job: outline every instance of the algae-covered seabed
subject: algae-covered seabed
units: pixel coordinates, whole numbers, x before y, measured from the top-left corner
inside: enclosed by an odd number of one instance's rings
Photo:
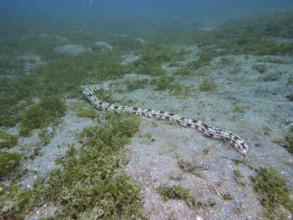
[[[131,217],[154,219],[255,219],[270,218],[289,219],[292,211],[293,175],[292,143],[293,109],[292,99],[293,93],[293,18],[292,14],[279,14],[252,21],[244,21],[219,27],[209,27],[174,36],[165,34],[146,36],[103,35],[95,33],[58,30],[28,32],[24,31],[18,38],[14,31],[19,30],[17,26],[1,38],[1,132],[11,134],[18,138],[18,145],[2,148],[1,152],[16,152],[23,157],[15,166],[8,166],[12,171],[1,173],[1,219],[9,218],[30,219],[53,216],[84,219],[93,218],[116,218],[120,214],[127,218]],[[86,131],[81,135],[83,130],[97,125],[106,131],[107,118],[106,113],[93,111],[81,93],[81,88],[90,84],[102,84],[106,87],[98,97],[111,102],[173,112],[185,117],[201,119],[213,126],[229,130],[243,138],[249,144],[250,150],[245,159],[232,147],[219,141],[206,138],[196,131],[166,122],[143,118],[139,129],[126,144],[123,155],[113,166],[118,170],[111,177],[107,169],[113,169],[91,157],[92,163],[87,168],[73,162],[86,155],[87,148],[105,142],[102,131]],[[268,190],[280,190],[287,195],[269,202],[267,197],[256,192],[252,176],[260,175],[260,168],[273,168],[286,183],[284,190],[276,185]],[[99,175],[107,182],[122,174],[128,176],[130,184],[134,183],[133,189],[125,190],[122,182],[108,191],[101,187],[95,194],[88,193],[95,190],[94,180],[84,183],[78,169],[99,182]],[[143,209],[137,204],[129,207],[111,205],[111,210],[107,210],[110,197],[115,204],[116,195],[136,192],[137,183],[142,190],[134,196],[132,202],[141,202]],[[196,202],[178,192],[163,194],[160,186],[181,186],[196,197]],[[56,185],[58,178],[62,179],[62,170],[68,175],[68,182],[63,179],[64,185]],[[70,182],[75,182],[77,177],[82,179],[75,183],[81,187],[72,194]],[[57,192],[50,200],[34,198]],[[103,202],[88,202],[97,196],[102,196]],[[90,140],[94,134],[100,134],[104,139]],[[112,121],[111,126],[124,130]],[[116,160],[115,153],[108,158]],[[50,190],[47,194],[39,188]],[[69,187],[62,191],[57,187]],[[64,103],[67,110],[62,109]]]

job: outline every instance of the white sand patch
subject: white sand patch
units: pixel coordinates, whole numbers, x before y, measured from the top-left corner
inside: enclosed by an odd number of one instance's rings
[[[76,44],[77,45],[65,45],[58,47],[55,48],[55,51],[61,54],[68,55],[76,55],[86,52],[90,51],[90,49],[84,47],[84,46]]]

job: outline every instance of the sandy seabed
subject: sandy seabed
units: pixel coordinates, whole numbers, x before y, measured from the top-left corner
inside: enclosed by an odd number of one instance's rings
[[[113,97],[119,99],[131,99],[141,107],[174,112],[187,118],[200,119],[213,126],[229,130],[243,138],[250,145],[250,151],[245,159],[245,163],[235,164],[234,160],[242,160],[242,156],[231,146],[216,140],[205,138],[198,131],[153,119],[144,118],[139,131],[126,148],[129,161],[125,168],[125,174],[130,176],[131,180],[140,184],[142,188],[141,196],[148,219],[261,219],[263,209],[252,186],[249,176],[257,174],[251,167],[275,168],[286,181],[291,194],[293,187],[293,156],[285,149],[271,141],[276,138],[282,138],[293,122],[293,104],[285,96],[293,93],[292,85],[288,85],[288,80],[293,74],[293,57],[239,55],[232,55],[214,58],[208,68],[212,70],[208,76],[176,76],[176,80],[195,89],[206,79],[214,83],[217,88],[216,92],[200,92],[196,97],[174,97],[165,92],[154,91],[151,87],[126,92],[124,82],[150,77],[141,75],[129,74],[116,81],[108,81],[107,84],[114,84],[121,92],[113,91]],[[89,119],[79,118],[73,113],[74,106],[86,101],[68,99],[69,112],[55,129],[50,143],[40,149],[38,155],[32,160],[25,161],[22,165],[29,171],[27,176],[20,183],[29,188],[38,175],[44,176],[55,166],[54,161],[64,155],[68,145],[76,142],[77,134],[86,127],[95,125],[96,121]],[[180,185],[194,192],[198,201],[206,207],[192,209],[182,200],[171,200],[164,201],[157,191],[158,187],[165,184],[170,185]],[[185,171],[178,165],[178,158],[197,167],[197,174]],[[37,133],[31,137],[20,139],[21,145],[32,145],[38,141]],[[183,66],[198,53],[197,47],[190,47],[191,52],[187,58],[179,64]],[[234,180],[233,170],[240,170],[242,177],[240,183]],[[267,62],[266,58],[286,61],[286,63],[277,63]],[[258,72],[254,67],[260,65],[265,66],[265,72]],[[172,74],[178,67],[166,67],[168,74]],[[225,200],[221,197],[226,194],[231,195],[232,200]],[[237,105],[244,112],[232,112]],[[223,65],[223,59],[230,61],[231,65]],[[33,219],[36,213],[32,213],[27,219]],[[145,138],[146,134],[152,138]]]

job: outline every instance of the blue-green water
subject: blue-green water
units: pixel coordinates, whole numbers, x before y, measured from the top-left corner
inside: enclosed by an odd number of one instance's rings
[[[98,1],[90,0],[54,0],[50,1],[42,0],[38,1],[32,0],[0,0],[0,9],[2,18],[6,15],[21,19],[20,23],[24,22],[28,20],[52,22],[56,25],[64,23],[97,31],[107,32],[112,31],[126,34],[131,32],[168,31],[176,32],[189,30],[197,27],[201,25],[213,25],[241,18],[247,18],[266,14],[293,10],[293,2],[289,0],[225,0],[221,1],[213,0],[206,1],[200,0],[182,0],[178,1],[158,0],[140,0],[142,1],[130,0],[121,1],[117,0],[102,0]]]

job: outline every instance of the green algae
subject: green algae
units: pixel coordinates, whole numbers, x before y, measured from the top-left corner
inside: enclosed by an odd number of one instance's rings
[[[61,216],[66,217],[76,217],[81,215],[87,215],[98,207],[99,209],[99,218],[108,218],[137,216],[141,216],[142,207],[140,203],[138,195],[140,191],[140,186],[130,182],[128,177],[124,176],[119,167],[127,161],[123,152],[123,147],[129,143],[129,139],[138,129],[140,122],[139,118],[132,116],[127,117],[124,115],[112,115],[108,117],[109,123],[101,127],[99,126],[85,129],[80,135],[80,139],[86,139],[83,149],[70,148],[67,153],[63,162],[61,163],[63,167],[62,171],[58,170],[53,171],[49,176],[49,191],[44,191],[44,197],[48,196],[54,201],[63,206]]]
[[[113,99],[111,90],[104,88],[99,89],[101,90],[95,91],[95,95],[101,100],[104,102],[113,103],[115,102],[114,97]]]
[[[243,186],[244,188],[245,184],[243,180],[243,176],[240,171],[239,169],[235,169],[237,170],[233,170],[233,173],[234,181],[241,186]]]
[[[290,138],[281,138],[272,140],[273,143],[280,145],[287,149],[288,152],[292,154],[293,154],[293,139],[292,137]]]
[[[265,73],[268,69],[268,67],[267,66],[262,64],[263,65],[254,65],[253,64],[252,69],[262,74]]]
[[[10,57],[6,56],[8,57],[1,57],[0,60],[0,75],[9,75],[13,74],[17,75],[22,73],[24,66],[24,62],[22,60],[14,58],[15,57]]]
[[[289,153],[293,154],[293,127],[292,125],[286,133],[284,138],[281,138],[273,139],[272,142],[281,146],[285,148]]]
[[[32,193],[30,190],[25,190],[19,185],[11,185],[13,186],[8,186],[4,187],[3,185],[3,189],[4,193],[1,195],[0,199],[0,203],[1,211],[0,218],[7,219],[12,219],[19,220],[24,219],[26,213],[25,211],[27,206],[32,205],[30,204]]]
[[[34,92],[33,87],[34,89],[35,82],[29,77],[20,77],[14,80],[10,79],[0,80],[0,85],[3,90],[0,96],[0,120],[1,124],[8,127],[13,126],[18,123],[21,119],[21,113],[24,107],[31,103],[30,98]]]
[[[177,52],[173,49],[169,47],[156,44],[154,45],[152,45],[144,50],[139,60],[138,60],[134,63],[142,65],[155,64],[166,62],[170,62],[176,60],[182,60],[184,53],[183,51]]]
[[[205,80],[200,84],[199,89],[199,91],[202,92],[215,92],[216,90],[216,86],[212,83],[207,80]]]
[[[59,94],[69,93],[71,95],[76,96],[80,93],[79,89],[82,84],[97,82],[107,79],[111,79],[116,78],[122,75],[127,71],[127,67],[117,64],[118,58],[121,54],[110,51],[106,51],[99,53],[88,53],[75,56],[71,56],[63,57],[54,60],[46,64],[37,67],[32,69],[31,72],[32,76],[43,85],[43,90],[44,90],[41,94],[51,93],[55,91]]]
[[[280,79],[281,78],[280,73],[268,73],[267,75],[266,73],[262,79],[263,81],[267,82],[276,81]]]
[[[81,104],[77,106],[75,110],[76,114],[78,117],[91,118],[99,118],[99,113],[92,107],[88,105],[85,104]]]
[[[199,54],[199,59],[190,63],[189,66],[190,67],[194,69],[198,69],[205,66],[209,66],[209,65],[213,58],[217,57],[218,56],[222,54],[214,50],[202,50]]]
[[[290,199],[288,190],[286,187],[286,182],[277,172],[277,171],[272,168],[261,168],[258,172],[258,176],[251,176],[250,178],[253,184],[254,190],[258,193],[258,198],[265,210],[263,214],[267,217],[271,219],[275,219],[279,215],[277,209],[280,206],[282,206],[292,213],[293,209],[293,200]]]
[[[177,162],[177,163],[181,169],[194,175],[200,178],[204,178],[203,174],[201,173],[199,168],[197,164],[184,160],[178,156],[176,156]]]
[[[196,94],[194,90],[191,86],[187,86],[183,84],[180,82],[176,82],[174,77],[164,75],[166,76],[161,76],[160,78],[154,79],[149,83],[154,86],[154,90],[157,91],[164,91],[169,93],[170,95],[181,98],[184,97],[191,96],[195,96]]]
[[[159,193],[163,198],[166,202],[169,199],[174,199],[181,200],[185,201],[188,206],[195,209],[197,204],[195,194],[190,190],[181,186],[182,185],[177,185],[169,186],[165,184],[165,185],[160,186],[157,190]]]
[[[19,134],[23,136],[28,135],[29,135],[32,130],[38,128],[42,128],[50,124],[51,123],[57,123],[60,118],[64,115],[66,110],[66,106],[64,102],[60,97],[54,95],[52,96],[46,97],[40,100],[40,103],[31,106],[27,109],[25,111],[23,117],[21,121]]]
[[[144,89],[149,82],[149,80],[147,79],[140,79],[142,80],[136,79],[138,80],[131,81],[129,80],[125,81],[125,85],[126,85],[128,91],[131,92],[138,89]]]
[[[233,199],[233,196],[231,194],[227,193],[222,195],[223,200],[228,201]]]
[[[162,68],[162,64],[165,63],[173,62],[175,61],[182,60],[184,56],[184,52],[180,51],[178,52],[171,48],[170,47],[156,44],[153,45],[148,47],[143,50],[141,55],[139,59],[128,65],[128,72],[134,72],[138,74],[142,74],[154,76],[162,76],[166,74],[166,70]]]
[[[244,113],[244,109],[237,105],[233,108],[232,112],[239,113]]]
[[[6,175],[14,171],[15,169],[18,165],[22,157],[20,154],[16,153],[4,152],[0,152],[0,179],[1,179]]]
[[[127,72],[134,72],[134,73],[147,75],[154,76],[161,76],[166,74],[166,70],[162,68],[162,64],[160,63],[143,64],[139,62],[135,62],[130,64],[126,67],[128,68]]]
[[[143,207],[140,200],[140,186],[130,181],[128,177],[124,175],[121,168],[128,162],[123,149],[126,144],[130,143],[130,139],[139,128],[140,122],[140,118],[131,115],[123,114],[112,114],[105,116],[108,122],[102,126],[97,126],[85,129],[78,135],[83,147],[71,146],[62,160],[58,161],[60,169],[54,169],[48,174],[46,178],[39,178],[33,185],[32,189],[20,190],[19,186],[12,186],[6,189],[4,194],[0,198],[1,217],[13,219],[22,219],[25,214],[29,212],[35,207],[39,207],[49,203],[53,204],[58,207],[57,211],[52,218],[57,219],[116,219],[120,218],[125,219],[144,219]]]
[[[126,37],[117,37],[117,36],[113,39],[111,40],[111,44],[115,49],[117,48],[122,51],[130,51],[144,49],[145,46],[144,43],[139,40],[134,38],[130,36]]]
[[[182,35],[181,39],[190,44],[195,44],[199,45],[200,49],[204,49],[206,51],[212,47],[214,48],[225,49],[220,51],[215,50],[217,54],[211,55],[207,54],[206,58],[199,62],[194,62],[194,67],[196,68],[203,65],[208,65],[211,58],[221,55],[230,54],[245,54],[268,55],[293,55],[293,43],[289,41],[280,41],[276,38],[287,38],[292,35],[292,28],[293,18],[292,13],[277,13],[271,15],[232,22],[225,23],[224,25],[220,26],[216,29],[208,31],[200,30],[196,30]]]
[[[22,116],[21,112],[30,105],[33,98],[39,98],[56,95],[71,97],[80,97],[80,86],[84,84],[102,81],[106,79],[114,79],[128,72],[129,68],[118,64],[121,53],[116,51],[106,51],[108,52],[94,53],[90,53],[74,56],[57,56],[49,62],[32,68],[29,75],[18,77],[14,79],[10,79],[2,77],[0,81],[0,89],[1,93],[0,100],[0,123],[6,126],[14,126],[22,120]]]
[[[186,68],[181,68],[175,71],[174,74],[174,75],[183,76],[189,76],[193,74],[193,73],[189,68],[185,67]]]
[[[233,174],[234,178],[242,178],[243,177],[240,171],[241,170],[235,169],[237,170],[233,170]]]
[[[5,148],[10,148],[16,145],[17,143],[17,136],[9,134],[5,132],[0,132],[0,149]]]
[[[165,75],[166,71],[161,65],[165,63],[174,63],[183,59],[186,52],[176,50],[168,46],[176,42],[199,45],[202,50],[199,54],[199,58],[177,74],[187,75],[194,72],[186,71],[191,68],[196,69],[204,66],[208,66],[211,60],[219,55],[248,53],[253,54],[274,54],[288,55],[292,54],[292,45],[288,42],[279,43],[270,36],[286,37],[289,33],[285,26],[291,26],[292,15],[287,13],[281,13],[273,16],[268,16],[245,22],[241,25],[232,23],[211,31],[196,31],[175,36],[161,35],[146,36],[147,43],[143,43],[131,37],[111,36],[98,36],[88,33],[75,33],[71,30],[65,32],[69,40],[68,44],[77,44],[88,46],[94,45],[98,38],[102,40],[108,39],[113,46],[112,51],[96,52],[90,52],[74,56],[66,56],[58,54],[54,51],[55,46],[64,45],[57,36],[45,34],[34,35],[28,33],[15,45],[10,43],[11,47],[1,45],[0,51],[7,53],[7,59],[3,57],[3,63],[6,63],[5,71],[21,70],[23,66],[22,61],[15,59],[16,55],[23,54],[23,51],[30,51],[41,56],[47,62],[30,70],[30,75],[13,79],[1,79],[0,86],[4,92],[0,99],[0,123],[6,126],[13,126],[21,120],[21,113],[23,106],[28,106],[31,99],[36,96],[40,97],[54,94],[65,95],[69,97],[80,97],[80,85],[90,83],[99,83],[106,79],[114,79],[122,76],[127,73],[147,74],[152,76]],[[141,54],[140,58],[135,62],[125,66],[119,64],[122,56],[134,50],[137,55]],[[187,93],[181,85],[177,83],[178,96],[183,96]],[[241,34],[234,31],[241,28]],[[14,35],[13,40],[18,40]],[[4,61],[9,58],[9,62]]]

